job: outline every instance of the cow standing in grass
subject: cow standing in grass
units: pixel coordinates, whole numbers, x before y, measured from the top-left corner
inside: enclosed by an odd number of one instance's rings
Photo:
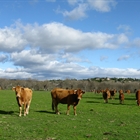
[[[64,89],[56,88],[51,91],[52,103],[52,110],[56,109],[55,110],[55,113],[58,114],[60,114],[58,110],[58,105],[59,103],[63,104],[67,104],[67,110],[66,114],[69,115],[70,105],[72,105],[74,110],[74,115],[78,115],[76,113],[76,107],[81,99],[83,94],[86,93],[80,89],[74,90],[70,89],[72,90]]]
[[[32,90],[28,88],[24,88],[19,86],[15,86],[17,87],[13,87],[12,90],[15,91],[17,101],[19,108],[19,112],[20,110],[19,115],[20,117],[22,114],[22,106],[24,109],[24,116],[26,116],[29,112],[30,105],[32,98]]]
[[[114,98],[115,99],[116,90],[115,89],[111,89],[113,90],[110,90],[110,95],[113,101]]]
[[[110,98],[110,93],[109,89],[104,90],[102,92],[103,98],[105,103],[108,103],[108,99]]]
[[[137,90],[136,93],[136,97],[137,105],[140,106],[140,90]]]
[[[120,90],[119,92],[119,96],[120,104],[124,103],[124,95],[123,90]]]

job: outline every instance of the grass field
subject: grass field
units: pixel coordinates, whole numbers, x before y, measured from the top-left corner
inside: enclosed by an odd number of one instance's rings
[[[66,114],[66,105],[59,104],[59,109],[62,115],[56,115],[51,109],[51,100],[50,93],[45,91],[33,91],[33,98],[31,103],[30,112],[28,116],[24,117],[25,116],[19,117],[19,112],[17,104],[15,97],[15,93],[11,90],[1,90],[0,93],[0,140],[89,140],[87,139],[94,140],[140,140],[140,108],[136,104],[135,98],[135,94],[125,94],[125,101],[123,105],[119,104],[118,94],[115,95],[116,99],[112,100],[110,99],[108,104],[104,103],[103,99],[101,94],[96,94],[88,92],[84,94],[82,99],[77,107],[77,116],[73,116],[73,109],[71,106],[70,114],[68,117]]]

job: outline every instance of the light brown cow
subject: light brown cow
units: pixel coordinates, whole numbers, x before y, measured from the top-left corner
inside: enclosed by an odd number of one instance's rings
[[[140,106],[140,90],[137,90],[136,93],[136,97],[137,105]]]
[[[130,90],[126,90],[125,93],[130,94],[131,91]]]
[[[124,103],[124,95],[123,90],[119,90],[119,96],[120,104]]]
[[[28,113],[29,115],[30,102],[31,104],[32,96],[32,90],[28,88],[25,88],[18,86],[14,87],[13,86],[12,90],[15,91],[17,101],[19,108],[19,116],[23,115],[22,114],[22,107],[24,107],[24,115],[25,117]]]
[[[76,113],[76,107],[80,100],[81,100],[82,96],[85,92],[80,89],[76,90],[71,90],[73,89],[69,90],[65,89],[56,88],[51,91],[52,103],[52,110],[56,109],[55,110],[55,113],[58,114],[60,114],[58,110],[58,105],[59,103],[66,104],[67,104],[67,110],[66,114],[69,115],[70,105],[73,105],[74,113],[74,115],[78,115]]]
[[[103,96],[103,100],[104,98],[105,103],[108,103],[108,99],[110,98],[110,93],[109,89],[105,89],[107,90],[103,90],[102,94]]]

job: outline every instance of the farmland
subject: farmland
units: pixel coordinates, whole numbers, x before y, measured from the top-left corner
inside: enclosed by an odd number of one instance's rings
[[[65,115],[66,109],[66,105],[59,104],[59,109],[61,113],[60,115],[55,115],[51,108],[51,101],[50,92],[46,91],[33,91],[33,98],[31,103],[30,112],[28,116],[24,117],[24,116],[20,117],[18,116],[19,112],[17,104],[15,97],[15,93],[11,90],[1,90],[0,93],[0,140],[10,140],[8,139],[16,140],[72,140],[70,139],[77,140],[83,140],[87,139],[96,140],[125,140],[140,139],[140,127],[139,123],[140,117],[140,108],[136,104],[135,97],[134,93],[129,94],[125,94],[125,100],[123,105],[119,104],[118,93],[115,96],[115,100],[109,100],[109,103],[104,103],[102,96],[102,94],[95,94],[91,92],[86,92],[77,107],[77,116],[73,116],[73,108],[71,107],[69,116]]]

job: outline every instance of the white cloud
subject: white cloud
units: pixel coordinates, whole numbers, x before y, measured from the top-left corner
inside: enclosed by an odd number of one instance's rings
[[[16,79],[20,79],[33,78],[33,75],[32,74],[25,71],[25,69],[20,69],[22,68],[18,69],[20,68],[16,69],[18,68],[13,69],[9,68],[5,70],[0,70],[0,77],[3,78]]]
[[[115,0],[87,0],[90,7],[97,11],[102,12],[109,12],[111,9],[113,7],[117,4]]]
[[[63,14],[63,16],[70,20],[77,20],[82,19],[86,17],[88,17],[87,12],[87,11],[91,11],[94,10],[100,12],[107,12],[111,11],[111,9],[115,7],[117,3],[115,0],[85,0],[87,1],[81,0],[68,0],[68,3],[72,6],[73,9],[68,11],[68,10],[57,9],[57,12]]]
[[[19,51],[23,49],[25,46],[27,42],[26,41],[23,37],[21,31],[20,31],[17,29],[15,29],[11,27],[12,28],[5,27],[4,29],[0,29],[0,51],[3,52]]]
[[[86,55],[82,57],[78,55],[78,53],[85,50],[108,49],[117,49],[121,45],[128,43],[129,40],[125,34],[110,34],[99,32],[84,32],[71,28],[60,23],[53,22],[48,24],[39,25],[35,24],[22,25],[21,23],[17,23],[15,28],[11,28],[13,27],[8,28],[0,29],[1,40],[0,41],[0,50],[8,53],[5,55],[1,53],[0,57],[0,61],[3,62],[7,60],[14,64],[15,68],[12,69],[8,66],[7,69],[0,70],[0,77],[14,78],[29,78],[42,80],[47,79],[64,79],[68,77],[73,78],[81,79],[82,78],[89,78],[94,77],[111,75],[115,76],[127,76],[132,72],[132,78],[138,75],[140,71],[137,71],[137,69],[133,69],[133,72],[130,68],[124,75],[123,74],[124,69],[111,69],[96,67],[85,67],[80,64],[85,62],[91,64],[90,61],[86,57]],[[129,58],[129,56],[122,56],[117,60],[125,60]],[[106,59],[108,57],[102,56],[101,60]]]
[[[114,49],[118,47],[122,44],[127,42],[128,40],[126,35],[124,34],[108,34],[100,32],[96,32],[90,33],[90,32],[85,33],[79,30],[76,30],[74,29],[59,23],[52,23],[48,24],[45,24],[40,26],[34,25],[32,25],[24,26],[24,31],[23,38],[28,42],[29,46],[38,48],[41,50],[39,51],[52,52],[59,52],[63,51],[68,52],[78,52],[85,49],[90,49],[107,48]]]
[[[130,58],[130,55],[124,55],[120,57],[116,60],[118,61],[127,60]]]
[[[88,6],[87,4],[79,4],[78,6],[71,11],[66,11],[62,12],[63,16],[67,18],[68,19],[72,20],[76,20],[87,17],[86,13]]]
[[[74,5],[78,3],[80,1],[78,0],[67,0],[70,5]]]
[[[131,30],[130,26],[126,25],[120,25],[116,28],[119,30],[122,30],[126,32],[132,31]]]
[[[41,80],[52,79],[60,79],[73,78],[79,79],[95,77],[107,77],[105,76],[112,77],[125,77],[123,78],[129,77],[136,78],[134,77],[140,78],[140,72],[138,69],[126,68],[128,69],[110,68],[92,67],[88,68],[84,67],[82,67],[79,65],[72,63],[66,63],[54,62],[50,62],[50,63],[47,67],[46,65],[46,69],[41,69],[44,67],[40,67],[40,69],[26,69],[22,68],[18,69],[14,69],[0,70],[0,77],[5,78],[16,79],[20,79],[22,78],[27,79],[29,78]]]
[[[31,69],[39,66],[40,68],[40,66],[48,64],[48,62],[53,61],[55,59],[54,55],[48,54],[44,54],[46,55],[41,54],[35,50],[24,50],[20,52],[15,52],[11,54],[11,59],[14,63],[14,65],[19,66],[21,66],[25,68],[31,68]]]

